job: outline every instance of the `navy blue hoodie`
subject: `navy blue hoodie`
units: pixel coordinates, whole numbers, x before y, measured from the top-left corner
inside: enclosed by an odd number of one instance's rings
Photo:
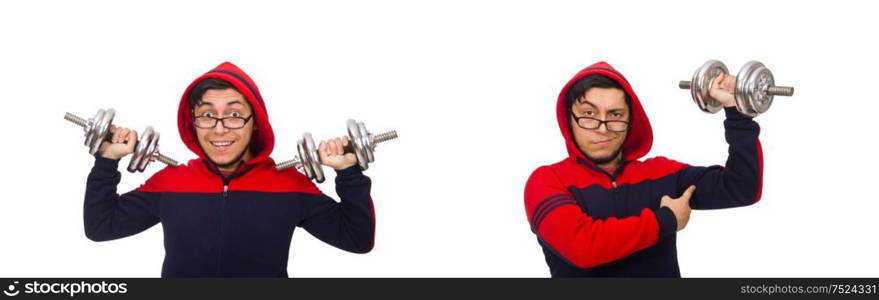
[[[296,227],[301,227],[322,241],[344,250],[359,253],[369,252],[373,248],[375,222],[370,190],[371,182],[356,165],[336,173],[336,190],[342,201],[338,203],[320,191],[311,181],[293,168],[276,172],[274,162],[270,157],[274,144],[274,137],[263,100],[256,85],[246,73],[227,61],[194,80],[185,91],[179,104],[178,119],[179,132],[184,144],[199,157],[177,167],[167,167],[156,173],[137,189],[120,195],[116,190],[122,174],[118,171],[118,161],[96,156],[95,164],[88,177],[84,205],[84,225],[86,237],[95,241],[106,241],[126,237],[143,231],[161,222],[164,235],[165,257],[161,277],[287,277],[287,262],[292,235]],[[207,158],[197,141],[189,101],[189,93],[198,82],[207,78],[218,78],[229,82],[251,103],[256,127],[250,147],[254,157],[230,174],[224,174]]]

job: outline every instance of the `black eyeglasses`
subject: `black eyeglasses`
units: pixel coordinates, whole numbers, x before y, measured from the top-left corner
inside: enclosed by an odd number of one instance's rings
[[[572,111],[571,114],[574,119],[579,127],[584,129],[593,130],[598,129],[604,123],[608,131],[617,132],[624,132],[627,130],[629,122],[628,121],[608,120],[600,120],[595,118],[589,117],[580,117],[576,116]]]
[[[228,129],[239,129],[243,128],[246,124],[253,116],[252,114],[246,118],[240,117],[229,117],[219,118],[204,116],[199,116],[194,118],[196,127],[202,129],[214,129],[219,122],[223,123],[223,126]]]

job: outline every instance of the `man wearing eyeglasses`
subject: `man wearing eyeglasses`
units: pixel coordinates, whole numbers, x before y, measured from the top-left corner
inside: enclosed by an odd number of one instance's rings
[[[676,248],[676,232],[686,227],[691,209],[715,209],[751,205],[760,199],[762,180],[762,153],[758,138],[759,127],[755,121],[735,109],[734,90],[735,78],[726,74],[717,77],[709,95],[723,104],[726,116],[724,124],[729,151],[729,156],[725,166],[700,167],[687,165],[661,156],[640,160],[651,148],[653,138],[649,119],[626,78],[607,63],[599,62],[579,72],[563,88],[556,103],[556,114],[569,156],[558,163],[537,168],[527,181],[524,195],[526,212],[532,231],[536,234],[553,277],[680,277]]]
[[[161,222],[164,233],[165,257],[161,277],[287,277],[287,264],[291,238],[295,227],[301,227],[322,241],[344,250],[357,253],[368,253],[373,247],[375,222],[370,194],[371,182],[356,165],[355,155],[343,151],[348,138],[338,138],[320,142],[319,149],[321,163],[336,170],[336,191],[342,202],[337,202],[323,193],[302,174],[292,169],[277,171],[270,156],[274,145],[274,136],[263,99],[253,80],[237,66],[227,62],[197,78],[185,91],[178,108],[178,129],[185,145],[199,157],[185,164],[160,170],[136,190],[120,195],[115,192],[121,176],[117,169],[119,159],[134,152],[137,133],[125,128],[112,127],[112,137],[102,145],[88,179],[85,198],[84,221],[86,236],[93,241],[113,240],[139,233]]]

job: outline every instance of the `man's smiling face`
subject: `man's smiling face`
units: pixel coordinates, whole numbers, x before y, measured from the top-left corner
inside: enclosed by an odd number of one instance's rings
[[[234,89],[227,89],[209,89],[205,91],[197,107],[193,109],[196,126],[196,133],[199,144],[207,156],[211,160],[223,171],[234,171],[240,161],[253,158],[249,148],[254,128],[254,122],[251,117],[253,111],[243,95]],[[241,119],[226,119],[221,122],[217,122],[213,128],[200,128],[210,124],[210,118],[227,118],[234,117],[246,118],[242,127],[237,129],[233,128],[240,126]]]

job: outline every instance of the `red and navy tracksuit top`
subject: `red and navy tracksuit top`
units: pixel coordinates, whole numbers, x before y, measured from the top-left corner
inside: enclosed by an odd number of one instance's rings
[[[725,166],[702,167],[689,165],[660,156],[643,160],[638,160],[650,151],[653,139],[651,126],[638,98],[625,78],[607,63],[599,62],[582,70],[567,83],[558,96],[556,107],[558,124],[564,138],[569,156],[563,160],[554,164],[537,168],[528,179],[524,192],[526,215],[543,251],[552,277],[620,276],[633,277],[659,276],[664,277],[680,277],[676,248],[676,219],[670,208],[660,208],[660,199],[665,194],[677,199],[690,184],[697,187],[689,205],[694,209],[716,209],[751,205],[760,199],[762,180],[762,150],[758,139],[759,127],[755,121],[732,108],[725,108],[725,137],[729,147]],[[614,173],[610,174],[593,164],[577,147],[572,136],[569,110],[565,102],[565,96],[570,86],[580,79],[591,74],[601,74],[619,82],[631,99],[631,118],[630,129],[623,145],[623,163]]]
[[[87,180],[84,208],[84,225],[86,236],[93,241],[113,240],[141,232],[161,222],[164,235],[165,256],[161,276],[166,277],[287,277],[287,264],[291,240],[295,227],[301,227],[322,241],[344,250],[359,253],[369,252],[373,246],[375,221],[370,193],[371,181],[356,166],[337,172],[336,191],[342,202],[337,202],[320,191],[311,181],[294,169],[276,171],[274,161],[269,157],[275,141],[263,100],[256,85],[248,75],[230,63],[224,63],[195,80],[186,90],[180,102],[178,116],[179,133],[187,147],[200,157],[178,167],[167,167],[156,173],[137,189],[121,195],[115,192],[121,176],[117,169],[118,161],[97,157]],[[224,174],[207,158],[197,142],[188,98],[192,88],[204,78],[217,78],[230,82],[252,104],[256,128],[250,146],[254,157],[229,174]]]

